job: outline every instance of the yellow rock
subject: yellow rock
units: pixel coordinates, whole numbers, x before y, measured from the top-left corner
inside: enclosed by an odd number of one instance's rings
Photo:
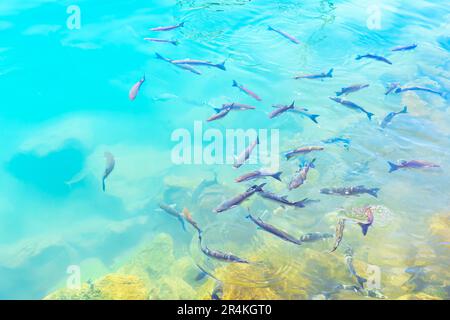
[[[397,300],[442,300],[441,298],[433,296],[423,293],[418,293],[414,294],[407,294],[399,297]]]
[[[144,300],[148,299],[148,290],[144,282],[138,277],[133,275],[109,274],[95,283],[94,288],[100,291],[102,298],[108,300]]]
[[[430,233],[434,236],[438,237],[440,241],[445,242],[450,242],[450,213],[444,213],[446,214],[441,214],[433,215],[431,219],[430,218],[429,227]]]
[[[155,300],[168,300],[166,299],[175,300],[190,300],[195,299],[196,293],[194,289],[186,282],[182,278],[171,276],[165,276],[158,281],[150,290],[150,299]]]

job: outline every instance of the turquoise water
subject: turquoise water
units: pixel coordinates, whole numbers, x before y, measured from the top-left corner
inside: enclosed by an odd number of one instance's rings
[[[269,189],[292,200],[307,198],[321,200],[303,209],[291,209],[279,214],[279,206],[254,197],[250,207],[257,215],[267,210],[264,219],[293,234],[321,231],[334,233],[336,209],[380,205],[387,214],[376,218],[366,238],[354,230],[344,238],[363,262],[379,266],[386,276],[417,264],[422,249],[434,257],[424,262],[435,279],[428,294],[448,299],[448,249],[448,238],[434,238],[430,218],[444,214],[443,227],[448,236],[450,135],[448,102],[450,51],[449,24],[450,10],[446,1],[400,1],[380,2],[380,20],[374,24],[372,1],[100,1],[4,0],[0,3],[0,162],[0,299],[40,299],[66,284],[68,266],[81,265],[83,283],[116,271],[140,246],[162,233],[171,235],[176,258],[188,257],[214,275],[223,264],[202,257],[193,228],[184,233],[175,218],[155,210],[161,200],[176,204],[179,210],[187,206],[204,231],[210,247],[232,250],[239,255],[272,253],[270,235],[262,234],[246,218],[246,205],[218,215],[211,212],[220,202],[247,189],[233,179],[260,166],[247,164],[235,171],[231,165],[175,165],[171,158],[173,131],[182,128],[193,131],[195,121],[203,121],[203,128],[280,129],[280,152],[306,145],[321,145],[323,140],[333,137],[346,137],[352,139],[348,150],[339,145],[326,145],[324,151],[305,158],[318,158],[305,185],[288,193],[286,186],[299,163],[280,161],[283,183],[267,179]],[[236,270],[231,285],[266,287],[281,280],[286,272],[308,262],[297,258],[303,249],[275,239],[276,250],[293,256],[290,264],[274,255],[271,265],[255,279]],[[345,97],[375,114],[371,122],[363,115],[328,99],[343,87],[358,83],[369,83],[370,87]],[[219,63],[225,60],[226,72],[216,68],[196,67],[203,75],[197,75],[155,58],[155,51],[171,59],[202,59]],[[379,196],[342,197],[319,194],[320,188],[356,186],[380,187]],[[267,115],[275,104],[289,104],[293,101],[319,115],[318,124],[290,112],[272,120]],[[302,275],[313,283],[303,298],[312,298],[337,284],[325,271]],[[214,113],[212,107],[231,102],[255,105],[257,110],[232,112],[226,118],[210,123],[204,121]],[[423,160],[439,164],[441,168],[401,170],[389,174],[387,161],[403,160]],[[386,84],[397,81],[404,86],[423,86],[443,92],[443,96],[416,91],[384,96]],[[192,199],[192,193],[203,179],[211,179],[216,171],[219,184],[210,188],[202,201]],[[105,150],[115,155],[116,165],[108,179],[106,193],[101,190]],[[80,7],[81,29],[71,30],[66,26],[68,5]],[[321,80],[292,80],[294,75],[326,72],[333,67],[333,78]],[[400,110],[405,104],[410,112],[397,116],[384,131],[378,125],[387,113]],[[354,60],[358,54],[381,54],[393,62],[392,66],[375,60]],[[231,86],[234,79],[262,97],[260,103]],[[135,101],[128,100],[129,90],[145,73],[146,79]],[[267,28],[268,24],[294,36],[301,42],[297,45]],[[150,32],[148,28],[175,25],[184,20],[185,26],[168,32]],[[142,41],[147,37],[179,40],[179,46]],[[417,43],[415,51],[391,52],[392,47]],[[404,254],[397,266],[378,257]],[[332,240],[317,246],[318,253],[331,248]],[[185,279],[195,291],[200,287],[195,281]],[[408,293],[393,291],[390,299]],[[278,288],[281,298],[289,298]],[[343,255],[343,247],[335,255]]]

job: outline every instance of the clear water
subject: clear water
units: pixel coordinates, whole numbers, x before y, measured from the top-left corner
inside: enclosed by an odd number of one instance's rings
[[[429,87],[448,94],[449,90],[450,10],[447,1],[403,1],[378,2],[380,13],[379,29],[370,21],[374,1],[139,1],[76,1],[81,13],[81,29],[72,31],[66,26],[67,8],[73,1],[31,0],[2,0],[0,4],[0,191],[0,299],[40,299],[66,285],[68,266],[81,266],[81,282],[94,281],[124,266],[141,246],[164,233],[172,236],[175,259],[189,258],[193,270],[196,263],[221,280],[227,285],[257,292],[257,288],[270,288],[280,298],[313,298],[334,287],[346,276],[350,285],[354,280],[347,272],[343,257],[345,245],[352,245],[357,260],[364,264],[376,265],[381,271],[381,290],[389,298],[421,293],[448,299],[449,261],[448,231],[449,207],[450,114],[447,97],[418,91],[384,96],[385,84],[392,82]],[[236,171],[229,165],[175,165],[171,160],[171,132],[182,127],[191,131],[196,120],[203,121],[214,113],[211,107],[234,101],[255,105],[257,110],[231,114],[218,122],[203,123],[204,128],[257,128],[280,129],[280,152],[304,145],[316,145],[331,137],[344,136],[352,139],[349,151],[338,145],[326,145],[326,151],[316,154],[316,169],[311,170],[305,185],[287,194],[286,185],[299,162],[282,162],[283,184],[268,180],[271,190],[294,199],[310,198],[320,200],[304,209],[280,212],[277,206],[254,196],[249,209],[258,216],[267,209],[263,219],[295,235],[317,231],[334,233],[338,208],[356,208],[367,204],[382,206],[365,238],[355,226],[350,226],[337,253],[328,254],[334,240],[297,247],[258,230],[246,218],[247,204],[217,216],[211,210],[224,199],[246,190],[246,186],[234,184],[234,178],[259,166],[246,165]],[[228,264],[207,259],[200,253],[193,228],[184,233],[176,219],[155,210],[162,200],[188,208],[203,229],[209,247],[264,261],[250,270],[232,266],[224,276]],[[370,83],[370,87],[347,97],[375,114],[370,123],[365,115],[346,108],[327,99],[342,88],[355,83]],[[201,76],[182,70],[155,58],[155,51],[171,59],[201,59],[219,62],[226,60],[226,71],[198,66]],[[273,104],[286,104],[293,101],[320,115],[318,125],[292,113],[270,120],[267,116]],[[320,188],[358,185],[380,188],[379,196],[341,197],[321,195]],[[389,174],[387,160],[426,160],[441,165],[436,169],[402,170]],[[427,266],[426,288],[400,289],[400,279],[408,280],[407,267]],[[116,156],[116,167],[108,179],[105,194],[101,189],[105,150]],[[211,179],[215,170],[220,184],[204,190],[201,202],[190,196],[202,179]],[[297,73],[323,73],[334,67],[334,78],[323,80],[292,80]],[[381,131],[378,124],[388,112],[400,110],[406,104],[410,113],[396,117],[387,129]],[[230,85],[235,79],[263,97],[259,103]],[[147,79],[134,102],[128,100],[128,91],[145,72]],[[387,56],[394,65],[370,60],[355,61],[356,55],[370,53]],[[185,20],[185,27],[164,33],[150,33],[149,27],[174,25]],[[266,28],[269,24],[300,39],[299,46]],[[180,40],[180,45],[144,42],[144,36]],[[390,47],[418,43],[417,50],[393,53]],[[201,282],[185,278],[194,293],[203,290]],[[289,276],[291,287],[278,285]],[[311,250],[321,256],[312,263]],[[330,269],[342,270],[339,280]],[[147,263],[156,266],[162,262],[156,259]],[[443,217],[436,225],[432,217]],[[362,298],[351,293],[345,298]],[[433,230],[444,229],[437,237]]]

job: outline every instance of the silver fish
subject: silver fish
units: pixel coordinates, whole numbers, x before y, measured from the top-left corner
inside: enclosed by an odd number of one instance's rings
[[[339,246],[343,238],[345,226],[345,219],[341,218],[340,220],[339,218],[337,225],[336,224],[335,237],[335,242],[333,247],[330,251],[330,253],[334,252]]]
[[[312,232],[313,233],[308,233],[301,236],[300,239],[303,242],[313,242],[323,240],[334,237],[334,235],[330,233]]]
[[[279,181],[281,181],[280,175],[281,177],[282,172],[272,172],[265,170],[261,169],[243,175],[235,179],[235,182],[239,182],[238,183],[267,177],[271,177]]]
[[[333,73],[334,69],[330,69],[327,73],[314,74],[304,75],[299,75],[294,77],[294,79],[316,79],[331,78],[333,77]]]
[[[392,120],[396,115],[407,113],[407,109],[406,105],[403,109],[397,112],[391,112],[388,114],[386,116],[382,121],[380,125],[381,128],[385,128]]]
[[[204,66],[213,67],[226,71],[225,64],[226,60],[221,63],[214,63],[207,61],[201,60],[185,59],[183,60],[172,60],[172,63],[178,65],[189,65]]]
[[[417,44],[413,44],[409,45],[403,46],[398,46],[391,49],[391,51],[395,52],[399,51],[403,51],[414,50],[416,47],[417,49]]]
[[[307,163],[301,166],[292,179],[288,186],[288,189],[291,190],[295,189],[302,185],[306,180],[309,169],[314,166],[313,165],[316,159],[314,159],[309,163]]]
[[[264,183],[260,185],[255,185],[249,188],[247,191],[221,203],[218,207],[214,209],[214,212],[219,213],[226,211],[235,207],[239,205],[249,198],[254,194],[257,192],[260,192],[264,190],[262,189],[265,185],[265,183]]]
[[[342,105],[354,110],[360,111],[366,114],[370,121],[374,114],[365,110],[365,109],[358,105],[350,101],[334,97],[330,97],[328,98]]]
[[[353,250],[351,247],[347,247],[344,254],[344,260],[349,271],[351,276],[355,277],[359,286],[362,288],[364,287],[364,282],[365,284],[368,280],[362,277],[357,274],[353,264]]]
[[[255,148],[259,143],[259,137],[257,137],[255,141],[242,152],[239,156],[235,157],[235,160],[233,166],[234,168],[238,168],[240,167],[250,158],[251,154]]]
[[[369,84],[356,84],[351,86],[343,88],[342,88],[340,92],[336,92],[337,97],[338,96],[345,95],[356,92],[365,88],[369,87]]]
[[[183,217],[183,214],[176,210],[176,206],[175,204],[169,205],[163,203],[159,203],[159,208],[163,211],[176,218],[180,223],[184,231],[186,231],[185,221]]]
[[[294,37],[285,32],[274,28],[270,26],[268,26],[268,30],[271,31],[273,31],[277,33],[290,40],[291,41],[296,44],[300,44],[300,41],[298,40]]]
[[[307,198],[304,199],[300,201],[292,202],[287,199],[287,196],[279,196],[273,193],[264,191],[262,191],[258,193],[261,197],[279,204],[284,208],[284,207],[289,206],[300,208],[304,208],[306,204],[307,203],[311,201]]]
[[[278,108],[269,114],[269,118],[272,119],[276,117],[289,110],[294,109],[294,105],[295,101],[294,103],[293,101],[291,105],[285,105],[275,106],[273,107]]]
[[[228,262],[241,263],[247,264],[250,262],[230,253],[225,253],[220,251],[214,250],[209,249],[207,246],[203,246],[201,233],[200,235],[199,233],[199,243],[201,251],[207,256],[214,259],[224,262]]]
[[[303,244],[300,240],[290,235],[284,231],[274,226],[264,222],[259,218],[255,218],[250,214],[246,217],[256,224],[259,228],[272,234],[279,238],[292,243],[299,245]]]
[[[436,168],[440,167],[439,165],[426,161],[418,160],[414,160],[408,161],[402,160],[399,164],[395,164],[391,162],[387,161],[390,167],[389,173],[390,173],[399,169],[408,168],[414,168],[412,169],[421,168]]]
[[[177,67],[191,72],[198,75],[201,75],[201,72],[197,70],[191,66],[186,64],[177,64],[173,63],[173,60],[169,59],[164,57],[158,53],[155,53],[155,54],[157,58],[167,62]]]
[[[114,169],[115,167],[115,159],[113,155],[109,152],[106,152],[105,151],[104,156],[106,160],[106,164],[102,179],[102,187],[103,191],[106,191],[105,181]]]

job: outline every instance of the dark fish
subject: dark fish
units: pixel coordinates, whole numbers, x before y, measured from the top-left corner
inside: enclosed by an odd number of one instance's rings
[[[225,201],[221,204],[215,209],[213,210],[217,213],[220,213],[233,208],[239,205],[252,196],[254,193],[263,191],[263,189],[262,189],[266,183],[264,183],[260,185],[255,185],[251,187],[245,192]]]
[[[310,163],[306,163],[302,165],[301,166],[297,172],[296,172],[288,186],[288,189],[291,190],[295,189],[302,185],[306,180],[309,169],[312,168],[316,159],[313,159]]]
[[[371,54],[367,54],[365,55],[358,55],[355,60],[360,60],[364,58],[367,58],[379,61],[384,62],[388,64],[392,65],[392,62],[387,59],[384,57],[376,55]]]
[[[330,252],[331,253],[335,251],[339,246],[343,238],[345,226],[345,219],[341,219],[343,218],[339,219],[337,225],[336,224],[335,237],[335,242],[333,247]]]
[[[248,264],[250,262],[230,253],[224,253],[220,251],[214,250],[209,249],[207,246],[203,246],[202,241],[202,237],[200,233],[199,236],[199,243],[201,251],[207,256],[209,257],[223,262],[242,263]]]
[[[182,27],[183,27],[185,22],[182,22],[177,25],[172,26],[160,27],[151,28],[150,31],[168,31]]]
[[[398,88],[400,85],[400,83],[396,83],[396,82],[394,83],[390,83],[386,88],[385,96],[386,95],[388,95]]]
[[[105,151],[104,156],[106,160],[106,164],[104,172],[102,178],[102,187],[103,191],[106,191],[105,181],[114,169],[115,165],[115,160],[113,155],[109,152],[106,152]]]
[[[306,198],[300,201],[294,202],[289,201],[286,196],[279,196],[275,194],[270,192],[263,191],[258,193],[261,197],[279,204],[284,208],[286,206],[290,206],[300,208],[304,208],[306,204],[307,203],[311,201],[307,198]]]
[[[327,73],[314,74],[304,75],[299,75],[294,77],[294,79],[316,79],[331,78],[333,77],[333,73],[334,69],[330,69]]]
[[[204,278],[208,276],[208,274],[202,271],[200,271],[195,278],[195,281],[200,281],[204,279]]]
[[[259,137],[257,137],[255,141],[246,148],[239,156],[235,157],[233,166],[234,168],[238,168],[240,167],[250,158],[251,154],[256,147],[258,144],[259,146]]]
[[[214,171],[214,179],[211,180],[203,179],[200,183],[195,189],[192,194],[192,198],[194,201],[198,200],[199,196],[203,193],[204,190],[210,187],[218,184],[217,175],[216,171],[215,173]]]
[[[208,61],[199,60],[185,59],[183,60],[172,60],[172,63],[178,65],[191,65],[204,66],[213,67],[226,71],[225,64],[226,60],[221,63],[216,64]]]
[[[362,185],[359,186],[353,187],[331,188],[326,188],[319,190],[322,194],[347,196],[354,195],[358,196],[365,193],[369,194],[377,198],[377,194],[380,189],[378,188],[374,188],[368,189]]]
[[[238,84],[234,79],[233,81],[233,85],[231,86],[239,88],[241,91],[254,98],[255,100],[260,101],[262,100],[257,94],[248,89],[242,85]]]
[[[412,45],[401,46],[395,47],[390,50],[394,52],[400,51],[404,51],[413,50],[417,47],[417,44],[410,44]]]
[[[185,221],[181,213],[179,212],[175,209],[176,205],[175,204],[169,205],[163,203],[159,203],[159,208],[163,210],[163,211],[176,218],[177,218],[181,225],[184,231],[186,231]]]
[[[179,44],[178,40],[171,40],[155,38],[144,38],[144,41],[147,41],[161,43],[169,43],[175,46],[177,46]]]
[[[346,138],[337,137],[333,137],[322,141],[323,143],[328,144],[332,144],[343,143],[344,148],[349,149],[349,148],[351,141],[350,139]]]
[[[330,233],[312,232],[313,233],[308,233],[301,236],[300,240],[303,242],[313,242],[322,240],[335,237],[334,236],[334,235]]]
[[[380,125],[381,128],[385,128],[392,120],[396,115],[407,113],[407,109],[406,105],[403,109],[397,112],[391,112],[388,114],[386,116],[382,121]]]
[[[294,105],[295,101],[294,103],[293,101],[291,105],[285,105],[275,106],[273,107],[278,108],[269,114],[269,118],[272,119],[276,117],[289,110],[290,110],[294,109]]]
[[[340,92],[336,92],[336,94],[337,96],[346,95],[353,93],[365,88],[369,87],[369,84],[356,84],[351,86],[343,88],[342,88]]]
[[[235,182],[241,183],[240,182],[248,181],[261,178],[270,177],[271,177],[279,181],[281,181],[280,175],[281,177],[282,172],[271,172],[263,170],[258,170],[243,175],[235,179]]]
[[[284,231],[277,228],[270,224],[266,223],[259,218],[255,218],[250,214],[246,217],[248,218],[253,222],[260,228],[286,241],[299,245],[303,244],[300,240],[290,235]]]
[[[218,113],[226,109],[229,109],[233,111],[239,111],[252,110],[256,109],[256,107],[244,104],[236,103],[230,103],[228,104],[223,104],[221,108],[214,108],[214,110]]]
[[[206,120],[207,122],[211,122],[223,118],[228,115],[228,113],[233,109],[229,108],[228,109],[224,109],[221,111],[213,115]]]
[[[174,64],[172,60],[164,57],[158,53],[155,53],[155,54],[157,58],[167,62],[177,67],[191,72],[198,75],[201,75],[201,72],[200,72],[191,66],[190,65],[182,64]]]
[[[399,87],[395,89],[395,93],[399,93],[409,91],[422,91],[439,95],[443,97],[444,95],[444,93],[436,90],[418,86],[412,86],[410,87]]]
[[[308,146],[306,147],[302,147],[289,151],[285,154],[286,159],[289,160],[297,156],[302,155],[315,151],[320,151],[324,150],[324,147],[318,146]]]
[[[416,160],[406,161],[404,160],[399,163],[401,164],[395,164],[391,162],[387,161],[390,167],[389,173],[390,173],[399,169],[406,168],[411,168],[415,169],[420,168],[435,168],[440,167],[439,165],[429,162],[420,160]]]
[[[374,221],[374,215],[372,210],[370,206],[369,206],[365,208],[364,213],[366,215],[367,219],[367,221],[363,222],[359,221],[357,222],[359,226],[360,226],[362,230],[362,234],[365,236],[367,235],[368,229],[373,223]]]
[[[294,37],[288,34],[287,33],[280,30],[274,28],[270,26],[268,26],[268,30],[271,31],[273,31],[279,34],[293,42],[293,43],[300,44],[300,41],[298,40]]]
[[[318,123],[317,118],[321,115],[315,114],[310,114],[308,111],[308,109],[295,107],[293,109],[289,109],[288,112],[296,113],[297,114],[304,116],[308,118],[315,123]]]
[[[334,97],[330,97],[328,98],[342,105],[354,110],[360,111],[366,114],[370,121],[374,114],[365,110],[365,109],[354,103],[350,101]]]
[[[356,278],[358,285],[362,288],[364,288],[364,283],[368,282],[366,281],[368,280],[358,275],[354,267],[353,262],[353,249],[350,247],[348,247],[345,251],[344,256],[344,260],[351,275],[352,276]]]

